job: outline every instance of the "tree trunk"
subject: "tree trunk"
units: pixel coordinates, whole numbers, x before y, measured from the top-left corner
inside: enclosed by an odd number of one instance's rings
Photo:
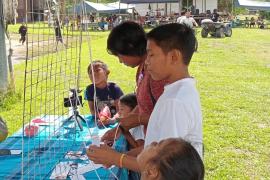
[[[63,23],[66,13],[66,11],[65,6],[66,8],[65,4],[65,0],[60,0],[60,18]]]
[[[0,3],[0,92],[6,92],[8,87],[8,73],[7,58],[6,53],[5,36],[4,18],[3,1],[1,0]]]

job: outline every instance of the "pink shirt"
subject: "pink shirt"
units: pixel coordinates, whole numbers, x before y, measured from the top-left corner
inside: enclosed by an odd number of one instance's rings
[[[136,78],[137,85],[136,94],[138,103],[139,113],[142,114],[149,114],[149,116],[152,112],[154,107],[154,104],[153,104],[150,92],[151,91],[153,98],[154,96],[155,101],[155,103],[163,92],[164,91],[164,87],[166,83],[164,80],[160,81],[154,81],[146,70],[145,71],[144,63],[138,67]]]

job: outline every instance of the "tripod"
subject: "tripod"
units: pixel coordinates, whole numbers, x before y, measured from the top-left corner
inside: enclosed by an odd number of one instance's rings
[[[83,131],[83,127],[81,123],[81,121],[86,122],[86,120],[80,115],[78,109],[77,111],[78,107],[76,106],[72,106],[73,115],[72,115],[66,120],[69,121],[72,119],[74,119],[77,123],[81,131]]]
[[[78,108],[78,104],[83,104],[81,103],[82,101],[82,96],[78,96],[78,92],[81,92],[75,89],[70,89],[71,93],[71,96],[68,98],[64,98],[64,106],[67,107],[72,107],[72,110],[73,114],[66,120],[69,121],[72,119],[74,119],[77,123],[81,131],[83,131],[83,127],[81,123],[81,121],[86,122],[86,121],[79,113]]]

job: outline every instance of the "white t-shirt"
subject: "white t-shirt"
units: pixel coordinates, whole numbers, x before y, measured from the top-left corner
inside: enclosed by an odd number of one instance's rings
[[[187,17],[185,16],[181,16],[177,18],[177,23],[181,23],[181,20]]]
[[[145,138],[144,132],[143,129],[144,131],[144,126],[142,125],[140,126],[138,126],[130,129],[129,131],[131,135],[132,135],[135,140],[139,140],[140,139],[144,140]]]
[[[180,21],[180,24],[184,24],[191,28],[193,28],[194,24],[196,24],[196,22],[194,18],[193,17],[189,17],[187,18],[186,16],[184,19],[183,17]]]
[[[150,117],[149,121],[146,135],[145,140],[145,147],[153,142],[158,142],[164,139],[171,138],[178,138],[180,137],[189,142],[190,142],[200,155],[202,158],[202,117],[199,94],[198,93],[195,86],[195,80],[192,78],[184,78],[186,79],[179,80],[169,85],[165,86],[163,93],[158,100]]]

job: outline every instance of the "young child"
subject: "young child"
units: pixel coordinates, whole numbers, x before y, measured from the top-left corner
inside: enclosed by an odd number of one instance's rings
[[[150,117],[146,134],[144,148],[154,142],[159,142],[162,140],[169,138],[182,138],[193,146],[202,159],[202,115],[199,94],[196,89],[195,80],[190,76],[188,67],[196,47],[196,38],[191,28],[181,24],[172,23],[153,28],[147,35],[147,56],[145,64],[149,73],[154,80],[166,80],[169,84],[165,86],[163,94],[159,98]],[[87,152],[88,157],[96,163],[99,164],[103,164],[107,166],[116,165],[120,167],[124,167],[136,171],[140,171],[139,165],[135,157],[119,153],[105,146],[101,146],[99,147],[92,145]],[[171,150],[166,153],[170,154]]]
[[[130,149],[138,147],[144,144],[144,134],[143,129],[145,128],[141,125],[142,126],[139,126],[132,128],[128,131],[123,128],[120,127],[119,125],[121,133],[125,136],[130,146],[129,150]],[[119,117],[126,117],[137,105],[137,99],[135,94],[126,94],[128,95],[121,96],[118,105],[119,109],[118,113]]]
[[[181,179],[190,180],[194,179],[199,180],[203,180],[204,176],[204,166],[202,161],[199,155],[192,145],[180,138],[170,138],[161,141],[158,143],[153,143],[145,148],[137,158],[137,161],[140,166],[141,176],[141,180],[177,180]]]
[[[19,41],[19,42],[23,43],[21,44],[23,45],[26,39],[27,28],[24,23],[20,26],[19,31],[19,35],[20,33],[21,37]]]
[[[108,76],[110,72],[107,66],[103,61],[97,60],[98,61],[93,61],[88,67],[87,71],[91,82],[95,83],[96,91],[96,104],[94,107],[94,84],[90,84],[90,85],[86,87],[85,96],[85,98],[88,102],[89,108],[92,115],[98,115],[105,107],[109,107],[110,113],[112,118],[115,114],[116,114],[119,108],[118,109],[118,104],[119,98],[124,94],[118,85],[112,82],[108,82]],[[104,119],[104,125],[109,124],[111,123],[110,118],[109,116],[108,118]]]

